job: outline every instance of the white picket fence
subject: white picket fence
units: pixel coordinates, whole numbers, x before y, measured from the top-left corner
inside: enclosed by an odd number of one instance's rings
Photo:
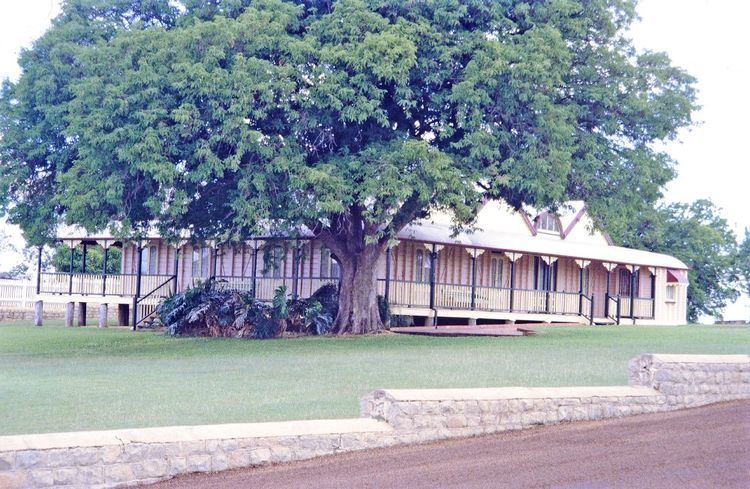
[[[34,282],[27,280],[11,280],[5,279],[0,281],[0,308],[8,310],[29,310],[33,309],[34,299],[36,291],[36,287]]]
[[[34,309],[36,286],[35,282],[30,280],[18,280],[0,279],[0,311],[23,313],[24,312],[32,313]],[[65,309],[65,304],[59,303],[50,303],[44,305],[45,313],[62,314]]]

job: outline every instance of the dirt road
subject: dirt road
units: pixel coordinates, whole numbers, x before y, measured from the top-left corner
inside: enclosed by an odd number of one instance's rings
[[[448,441],[429,445],[386,449],[340,455],[284,465],[178,478],[152,487],[161,489],[196,488],[208,489],[229,488],[403,488],[407,489],[448,488],[663,488],[750,488],[750,402],[735,402],[694,409],[597,422],[575,423],[470,439]]]

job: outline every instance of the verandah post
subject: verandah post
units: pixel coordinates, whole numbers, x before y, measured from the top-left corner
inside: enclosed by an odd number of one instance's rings
[[[655,268],[652,270],[651,277],[651,319],[655,319],[655,293],[656,281],[656,277],[655,273],[656,269]]]
[[[41,286],[42,261],[43,246],[39,246],[38,249],[37,265],[36,288],[36,295],[40,294]]]
[[[617,300],[616,312],[616,316],[617,324],[620,325],[621,323],[621,296],[618,295]]]
[[[87,243],[83,242],[82,245],[82,273],[86,274],[87,268],[87,251],[88,247]]]
[[[637,271],[635,267],[633,267],[630,278],[630,317],[635,325],[634,304],[635,295],[636,279],[636,273]]]
[[[108,251],[109,247],[107,242],[105,242],[104,245],[103,257],[102,276],[102,296],[106,296],[106,283],[107,273],[108,255]]]
[[[176,294],[178,290],[178,284],[179,262],[179,258],[181,247],[178,242],[175,246],[174,267],[174,271],[173,280],[174,288],[173,293]]]
[[[583,315],[583,299],[584,279],[584,270],[583,266],[581,266],[579,272],[579,315]]]
[[[435,295],[436,275],[437,249],[436,244],[433,243],[432,247],[432,251],[429,256],[430,256],[430,271],[429,280],[430,284],[429,295],[429,307],[433,312],[435,314],[432,318],[433,325],[437,328],[437,315],[435,309]]]
[[[510,282],[509,305],[509,309],[512,313],[514,309],[514,301],[515,279],[515,259],[512,259],[510,266]]]
[[[606,284],[605,301],[604,308],[604,314],[605,318],[609,317],[610,282],[611,280],[611,269],[607,269]]]
[[[388,246],[386,250],[385,278],[384,297],[387,303],[389,303],[390,281],[392,258],[392,247]]]
[[[475,248],[471,256],[471,309],[475,311],[476,305],[476,250]]]
[[[432,245],[432,250],[430,254],[430,267],[429,282],[430,290],[429,301],[429,305],[430,309],[434,309],[435,297],[435,273],[436,257],[437,253],[435,244]]]
[[[217,267],[217,263],[219,251],[219,245],[220,244],[216,243],[213,250],[213,261],[212,259],[213,265],[213,270],[211,278],[215,279],[217,276],[218,269]]]
[[[73,280],[74,258],[74,247],[70,247],[70,253],[69,274],[69,295],[72,294],[73,286]]]
[[[299,268],[299,240],[295,240],[293,249],[292,264],[292,299],[297,301],[298,297],[298,290]]]
[[[257,264],[258,244],[257,240],[253,240],[252,265],[251,269],[252,271],[252,294],[255,299],[257,296]]]
[[[595,298],[593,292],[591,295],[590,307],[589,324],[592,325],[594,324],[594,302]]]
[[[550,297],[551,283],[552,267],[551,263],[547,265],[547,272],[544,286],[545,290],[545,312],[549,314],[550,312]],[[540,261],[546,262],[543,257]]]
[[[142,265],[142,257],[143,249],[142,245],[139,241],[137,245],[137,272],[136,276],[135,293],[133,299],[133,309],[131,314],[132,318],[132,330],[136,332],[137,326],[137,310],[138,300],[140,295],[141,289]]]

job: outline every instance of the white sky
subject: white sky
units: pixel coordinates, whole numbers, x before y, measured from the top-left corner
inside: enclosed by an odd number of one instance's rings
[[[742,0],[642,0],[638,10],[642,20],[631,32],[638,47],[667,52],[675,64],[685,69],[698,79],[699,103],[702,108],[695,116],[699,124],[681,134],[678,141],[669,145],[668,150],[678,163],[679,176],[667,188],[666,198],[670,201],[690,201],[700,198],[710,198],[723,209],[723,213],[740,237],[745,227],[750,227],[750,219],[746,211],[749,154],[746,150],[747,115],[750,111],[750,97],[746,97],[746,86],[750,77],[750,59],[747,55],[750,38],[746,23],[750,15],[750,2]],[[48,27],[51,19],[59,12],[59,0],[0,1],[0,79],[17,77],[20,73],[16,61],[21,48],[26,47]],[[10,269],[19,258],[18,254],[0,250],[0,271]],[[750,316],[750,303],[745,302],[728,309],[726,316]],[[5,224],[0,224],[0,231],[18,237],[18,231]],[[17,247],[23,245],[17,237]]]

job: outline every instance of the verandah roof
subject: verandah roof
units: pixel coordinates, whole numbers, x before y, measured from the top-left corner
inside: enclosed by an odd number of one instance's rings
[[[546,239],[544,237],[501,232],[496,230],[486,231],[462,232],[455,236],[450,226],[422,222],[410,224],[398,234],[398,239],[411,240],[448,245],[457,245],[532,255],[565,257],[630,265],[660,267],[677,270],[688,270],[688,266],[678,259],[668,255],[640,250],[615,246],[593,245],[574,241]],[[107,235],[91,236],[81,229],[72,227],[58,234],[60,240],[112,240],[112,237]],[[297,238],[312,238],[311,233],[302,231]],[[158,234],[154,233],[148,239],[159,239]]]
[[[528,236],[511,233],[476,231],[470,233],[462,232],[455,236],[450,226],[428,223],[412,223],[399,233],[398,238],[449,245],[457,245],[532,255],[564,257],[631,265],[659,267],[686,271],[689,267],[677,258],[663,254],[615,246],[605,246],[560,240],[545,239],[541,237]]]

